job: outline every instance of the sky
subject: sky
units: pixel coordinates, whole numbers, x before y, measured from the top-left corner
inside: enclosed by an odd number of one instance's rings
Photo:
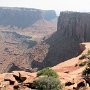
[[[21,7],[30,8],[34,8],[48,10],[56,10],[57,14],[58,13],[61,11],[73,11],[86,12],[90,12],[90,0],[0,0],[0,7]]]

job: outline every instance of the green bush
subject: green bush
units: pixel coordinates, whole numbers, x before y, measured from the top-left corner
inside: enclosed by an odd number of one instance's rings
[[[33,83],[37,90],[62,90],[62,86],[60,82],[60,81],[55,78],[51,77],[45,77],[41,78],[39,80],[35,80]]]
[[[88,66],[83,72],[82,74],[86,76],[89,74],[90,74],[90,68]]]
[[[89,49],[87,54],[90,55],[90,51]]]
[[[87,65],[87,67],[90,67],[90,60],[88,60]]]
[[[83,61],[85,62],[82,62],[78,65],[81,66],[85,66],[87,63],[87,61]]]
[[[90,60],[87,61],[87,66],[83,72],[82,75],[88,76],[86,75],[90,74]]]
[[[56,78],[58,77],[58,75],[55,71],[48,67],[43,69],[39,71],[38,70],[37,76],[46,76]]]
[[[85,54],[84,54],[78,59],[80,60],[85,59],[87,55]]]

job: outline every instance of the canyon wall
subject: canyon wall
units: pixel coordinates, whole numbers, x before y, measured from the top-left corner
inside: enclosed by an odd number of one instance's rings
[[[58,28],[57,26],[58,33],[59,31],[62,35],[63,36],[67,38],[70,38],[68,37],[79,40],[81,42],[85,42],[90,41],[90,34],[89,36],[90,32],[90,14],[89,13],[85,13],[73,12],[61,12],[61,13],[58,20],[58,26],[57,24]]]
[[[53,66],[68,59],[72,58],[78,55],[83,51],[80,47],[80,43],[85,42],[89,42],[90,40],[90,14],[88,13],[71,12],[70,12],[61,12],[59,17],[58,20],[57,28],[57,32],[53,34],[50,38],[45,41],[47,45],[49,45],[50,46],[46,57],[43,62],[43,66],[41,67],[46,66],[44,67],[49,66]]]
[[[14,61],[12,58],[11,63],[9,59],[7,60],[9,61],[7,65],[11,65],[13,66],[9,69],[7,66],[7,70],[6,71],[11,71],[11,68],[13,68],[18,67],[19,69],[24,68],[24,69],[28,68],[29,69],[34,68],[38,68],[40,69],[48,66],[49,67],[59,64],[59,63],[67,60],[77,56],[85,49],[83,45],[83,50],[81,47],[80,43],[85,42],[89,42],[90,40],[90,14],[88,13],[71,12],[61,12],[59,17],[58,20],[57,27],[57,31],[49,38],[40,44],[35,45],[33,48],[29,49],[25,49],[22,53],[22,54],[16,56],[16,52],[14,55],[15,56]],[[2,67],[5,63],[3,61]],[[6,68],[5,66],[3,71],[5,71],[5,68]],[[11,51],[10,56],[12,53]]]
[[[51,20],[57,17],[55,11],[51,10],[43,10],[35,9],[29,8],[31,9],[27,8],[9,8],[5,7],[7,8],[3,7],[0,7],[0,25],[6,26],[10,25],[11,27],[15,26],[20,28],[24,28],[29,27],[37,21],[43,19],[47,20]]]
[[[33,61],[37,61],[39,62],[43,61],[46,56],[46,54],[48,51],[48,46],[46,45],[40,45],[40,43],[50,36],[50,35],[56,31],[56,27],[57,17],[55,11],[51,10],[44,10],[28,8],[18,8],[0,7],[0,69],[0,73],[5,72],[10,72],[14,70],[26,70],[28,69],[29,71],[33,69],[31,69],[32,63]]]

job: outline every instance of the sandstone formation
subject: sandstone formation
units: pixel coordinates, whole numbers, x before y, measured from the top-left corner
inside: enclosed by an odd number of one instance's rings
[[[87,60],[87,58],[84,58],[84,59],[80,60],[80,58],[82,55],[87,53],[88,49],[90,49],[90,43],[83,43],[81,44],[85,46],[85,50],[78,56],[66,61],[59,64],[51,68],[53,69],[53,70],[57,72],[59,76],[58,78],[61,82],[63,86],[64,84],[63,90],[90,90],[90,88],[89,84],[82,76],[82,71],[85,69],[86,65],[84,66],[79,66],[79,62],[82,61],[83,62],[84,60],[85,59]],[[35,88],[33,86],[33,82],[34,80],[38,80],[41,77],[45,77],[43,76],[37,77],[37,75],[36,75],[37,73],[33,73],[22,71],[14,71],[10,73],[6,73],[0,74],[0,89],[3,90],[3,89],[10,90],[16,89],[25,90],[30,90],[30,87],[31,88]],[[90,76],[88,79],[89,81]],[[76,65],[77,63],[77,67]],[[31,90],[34,90],[32,89],[31,89]]]
[[[71,12],[70,12],[61,12],[59,17],[58,19],[57,28],[57,32],[53,34],[50,38],[46,40],[46,43],[50,45],[49,51],[45,59],[44,60],[44,66],[46,63],[46,66],[54,66],[54,65],[66,60],[76,56],[80,54],[83,50],[79,47],[81,47],[80,44],[80,43],[85,42],[89,42],[90,40],[90,34],[89,36],[90,30],[90,14],[88,13]]]
[[[61,12],[61,13],[58,19],[57,30],[50,38],[46,40],[44,37],[44,42],[39,43],[31,48],[23,48],[23,50],[12,46],[13,45],[6,44],[8,48],[10,48],[14,50],[14,52],[8,52],[4,51],[6,46],[2,47],[2,44],[1,47],[1,52],[3,51],[3,53],[1,53],[1,57],[0,62],[1,65],[0,66],[2,68],[1,72],[10,72],[14,70],[24,70],[33,71],[32,68],[36,69],[35,70],[35,72],[38,68],[40,69],[48,66],[50,67],[56,65],[61,62],[65,61],[74,57],[78,56],[85,48],[83,45],[80,45],[81,42],[86,42],[90,41],[90,37],[89,35],[90,31],[89,27],[90,28],[89,21],[90,23],[90,14],[88,13],[70,12]],[[40,33],[42,29],[36,24],[34,23],[31,28],[31,30],[34,26],[34,29],[38,27],[39,27],[40,31]],[[42,21],[41,21],[36,21],[39,22],[41,25]],[[44,26],[44,27],[46,26],[42,25],[40,26]],[[30,30],[26,30],[27,32]],[[6,64],[6,65],[3,64],[7,63]],[[68,72],[67,70],[66,72]],[[46,24],[46,21],[45,22]]]
[[[83,57],[81,56],[87,54],[87,53],[90,48],[90,42],[86,43],[83,43],[81,44],[85,46],[85,50],[78,56],[63,62],[56,65],[57,66],[52,67],[52,69],[53,69],[57,72],[60,77],[60,79],[62,83],[66,84],[65,88],[63,89],[66,90],[90,90],[90,89],[89,83],[90,85],[89,81],[88,83],[89,79],[88,77],[88,81],[84,78],[82,74],[83,70],[85,70],[85,69],[87,66],[87,64],[82,66],[79,66],[80,63],[86,61],[84,60],[88,61],[89,59],[87,57],[81,60],[80,61],[80,57]]]
[[[90,41],[90,39],[89,32],[90,34],[89,25],[89,18],[90,14],[86,13],[70,12],[61,12],[61,13],[58,19],[57,29],[56,33],[53,34],[50,38],[43,42],[44,43],[46,44],[37,45],[30,50],[31,51],[27,50],[30,52],[25,51],[29,54],[25,54],[22,56],[27,56],[27,61],[25,58],[25,60],[30,63],[27,63],[30,65],[26,66],[29,67],[30,70],[30,67],[35,68],[40,68],[38,69],[45,67],[50,66],[48,67],[53,66],[68,59],[72,58],[78,55],[85,49],[84,46],[80,45],[81,41],[82,42]],[[16,62],[22,62],[20,60]],[[18,65],[20,63],[16,64]],[[26,67],[25,65],[23,66]]]
[[[48,52],[48,46],[44,44],[39,45],[41,44],[40,43],[49,37],[50,37],[51,34],[56,31],[56,25],[57,17],[55,11],[51,10],[43,10],[35,9],[19,8],[15,8],[1,7],[0,10],[0,69],[0,73],[5,72],[10,72],[14,70],[21,70],[30,71],[32,72],[37,70],[37,68],[33,69],[35,70],[32,69],[33,65],[32,64],[34,60],[40,62],[42,62],[45,57],[46,57],[46,53]]]
[[[15,27],[24,28],[29,27],[37,21],[41,19],[44,19],[49,21],[57,17],[55,11],[51,10],[45,10],[47,11],[43,10],[35,9],[21,8],[11,8],[3,7],[1,8],[0,9],[0,25],[6,26],[10,25],[12,27],[17,26]]]
[[[0,90],[5,90],[3,89],[8,90],[12,90],[16,89],[25,90],[32,90],[30,88],[32,87],[32,83],[36,78],[36,73],[32,73],[21,71],[15,71],[11,73],[5,73],[0,75]]]

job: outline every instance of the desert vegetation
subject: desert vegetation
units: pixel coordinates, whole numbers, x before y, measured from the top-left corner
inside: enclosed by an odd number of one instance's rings
[[[87,63],[87,61],[83,61],[85,62],[82,62],[78,65],[81,66],[85,66]]]
[[[46,76],[56,78],[58,77],[58,75],[55,71],[48,67],[43,69],[39,71],[38,70],[37,76]]]
[[[86,54],[82,54],[80,58],[79,59],[80,61],[79,66],[83,66],[87,65],[88,66],[90,62],[90,50],[88,50]],[[85,61],[82,60],[85,59]]]
[[[90,59],[87,59],[89,60],[85,63],[87,63],[86,66],[86,67],[82,74],[86,76],[90,75]]]
[[[39,79],[33,82],[33,83],[36,87],[36,89],[41,90],[62,90],[62,86],[60,81],[58,79],[51,77],[43,77]]]
[[[85,54],[82,54],[80,58],[79,57],[80,60],[84,59],[89,58],[90,52],[90,50],[87,50],[89,51]]]
[[[39,77],[39,79],[34,81],[33,84],[36,88],[36,89],[41,90],[62,90],[62,85],[60,81],[59,79],[58,81],[58,75],[55,71],[48,67],[43,69],[39,71],[38,70],[37,77]]]

